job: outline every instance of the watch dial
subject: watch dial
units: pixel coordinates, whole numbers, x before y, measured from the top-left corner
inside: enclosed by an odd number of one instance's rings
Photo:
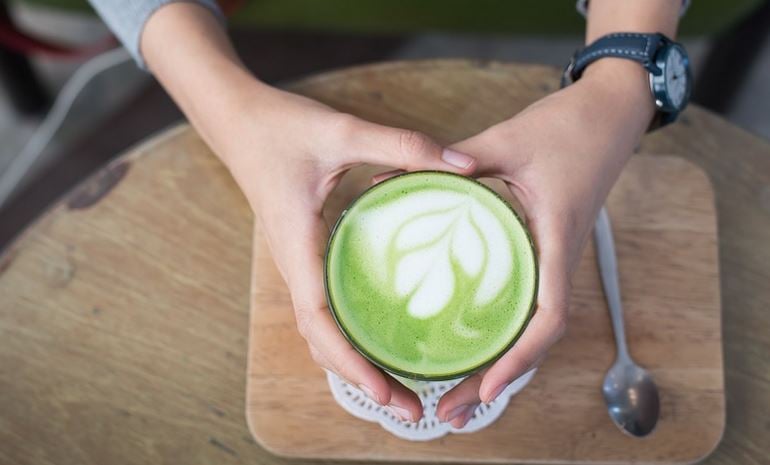
[[[672,47],[666,58],[666,67],[665,71],[666,75],[666,87],[667,93],[671,102],[676,108],[680,108],[683,102],[687,92],[688,81],[687,70],[687,59],[678,47]]]

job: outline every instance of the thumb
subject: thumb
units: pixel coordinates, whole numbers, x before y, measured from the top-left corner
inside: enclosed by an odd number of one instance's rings
[[[428,136],[418,131],[383,126],[363,121],[364,126],[356,138],[354,151],[358,154],[360,162],[371,164],[382,165],[408,171],[425,170],[434,170],[449,171],[466,175],[473,173],[477,164],[477,160],[471,156],[456,150],[443,147]]]

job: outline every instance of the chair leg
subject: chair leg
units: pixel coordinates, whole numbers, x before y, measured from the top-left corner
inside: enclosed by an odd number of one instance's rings
[[[724,114],[731,109],[738,92],[748,76],[763,46],[770,46],[770,0],[766,0],[758,9],[717,37],[708,54],[701,69],[697,73],[693,96],[693,101],[716,112]]]
[[[14,109],[21,114],[28,115],[40,115],[51,105],[51,97],[42,84],[26,56],[17,52],[0,47],[0,84],[4,89]],[[0,0],[0,22],[10,22],[10,18],[5,0]]]

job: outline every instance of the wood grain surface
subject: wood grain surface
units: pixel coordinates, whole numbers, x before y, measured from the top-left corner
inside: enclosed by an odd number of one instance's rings
[[[252,221],[247,205],[229,176],[193,131],[182,126],[141,145],[51,208],[0,256],[0,464],[64,464],[215,463],[306,464],[311,462],[277,458],[253,441],[244,418]],[[765,465],[770,454],[770,216],[770,144],[692,105],[677,123],[644,138],[642,152],[679,154],[707,171],[716,194],[720,260],[727,426],[721,444],[704,463]],[[446,142],[462,138],[515,113],[558,86],[558,70],[538,66],[451,61],[382,64],[340,71],[307,79],[289,88],[369,119],[426,131]]]
[[[290,297],[273,262],[259,227],[255,229],[252,274],[251,328],[246,417],[258,442],[275,453],[292,457],[469,462],[476,461],[510,463],[691,463],[709,454],[721,439],[725,420],[716,221],[713,193],[706,175],[696,166],[680,158],[642,155],[632,158],[608,199],[619,258],[628,342],[634,359],[651,371],[661,392],[661,417],[655,432],[643,441],[623,434],[614,426],[606,412],[601,392],[602,381],[615,356],[614,340],[592,245],[587,248],[573,281],[572,314],[567,335],[552,350],[530,385],[513,399],[505,414],[491,427],[475,434],[451,435],[436,441],[415,443],[397,439],[378,425],[356,419],[338,407],[328,390],[325,373],[314,364],[295,326]],[[329,216],[338,217],[345,205],[370,184],[371,169],[351,173],[330,202]],[[499,182],[494,186],[505,198],[511,195]]]

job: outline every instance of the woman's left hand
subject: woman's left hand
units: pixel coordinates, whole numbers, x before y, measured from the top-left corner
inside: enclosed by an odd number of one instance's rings
[[[571,279],[596,216],[608,193],[648,125],[654,110],[642,69],[636,64],[607,59],[592,65],[581,80],[535,103],[514,117],[452,147],[479,159],[478,176],[492,176],[503,180],[521,204],[537,248],[539,264],[539,288],[535,313],[521,337],[507,353],[489,368],[466,379],[442,397],[437,412],[439,418],[459,428],[469,420],[479,403],[493,401],[513,380],[542,363],[548,349],[563,336],[567,327]]]

